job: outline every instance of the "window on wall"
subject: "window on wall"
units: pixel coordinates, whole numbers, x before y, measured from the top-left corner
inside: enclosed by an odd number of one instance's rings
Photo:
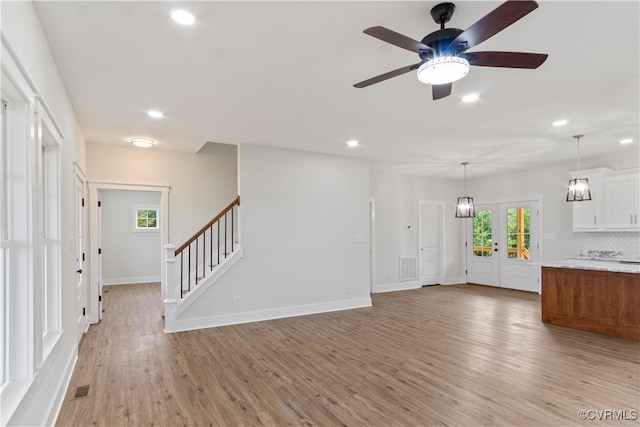
[[[58,333],[61,329],[61,314],[60,305],[61,301],[60,274],[60,233],[59,218],[60,200],[59,157],[60,141],[56,138],[52,123],[40,114],[39,135],[41,147],[41,184],[40,188],[41,196],[42,265],[42,330],[43,338],[47,339],[50,334]],[[50,349],[52,342],[45,342],[43,347],[45,357]]]
[[[6,378],[6,365],[7,359],[6,351],[7,347],[6,324],[7,307],[6,302],[7,282],[7,261],[9,241],[8,238],[7,215],[7,178],[6,174],[7,168],[7,146],[6,123],[6,104],[3,99],[1,104],[0,133],[1,137],[0,156],[0,171],[2,171],[0,178],[0,283],[0,384],[3,384]]]
[[[474,256],[485,257],[491,257],[493,252],[492,249],[492,210],[477,210],[473,222],[473,252]]]
[[[139,206],[134,206],[134,231],[159,231],[159,207]]]
[[[524,260],[529,260],[531,256],[530,253],[530,208],[511,208],[507,210],[507,234],[508,258],[514,258]]]

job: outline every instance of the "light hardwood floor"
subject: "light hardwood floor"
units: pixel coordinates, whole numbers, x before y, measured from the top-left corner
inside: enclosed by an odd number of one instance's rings
[[[639,425],[634,416],[640,408],[640,344],[625,340],[540,323],[540,299],[537,294],[471,285],[437,286],[415,290],[373,295],[375,307],[164,335],[159,308],[159,284],[110,286],[104,296],[104,317],[101,323],[91,327],[81,342],[79,358],[57,422],[59,426],[160,426],[197,425],[232,426],[266,425],[371,426],[498,425],[502,426]],[[577,413],[584,409],[590,419],[608,416],[594,411],[613,411],[607,418],[624,417],[626,421],[596,419],[581,421]],[[72,400],[76,387],[90,384],[89,396]]]

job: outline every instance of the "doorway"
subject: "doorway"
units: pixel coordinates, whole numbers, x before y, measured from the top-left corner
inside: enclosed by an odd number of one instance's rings
[[[467,221],[466,243],[467,257],[467,282],[535,292],[540,292],[539,255],[539,214],[538,201],[529,201],[488,204],[480,204],[476,206],[475,218]]]
[[[102,183],[90,182],[89,187],[90,242],[91,279],[90,286],[90,304],[89,323],[98,323],[102,317],[102,290],[103,286],[102,269],[102,218],[100,192],[106,190],[115,190],[160,192],[160,201],[158,213],[158,227],[160,234],[160,244],[157,255],[160,260],[164,261],[164,246],[169,243],[169,211],[168,204],[169,186],[164,186]],[[161,294],[158,301],[164,311],[163,303],[166,293],[166,282],[164,262],[161,267]]]
[[[444,219],[444,213],[445,203],[436,201],[419,201],[418,235],[419,243],[418,259],[419,267],[419,284],[422,286],[442,284],[444,269],[444,238],[443,233],[445,228]]]

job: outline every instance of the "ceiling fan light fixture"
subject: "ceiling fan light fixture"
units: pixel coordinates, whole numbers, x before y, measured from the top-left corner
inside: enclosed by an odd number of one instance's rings
[[[470,65],[466,59],[460,56],[450,55],[442,55],[429,60],[420,65],[417,72],[418,79],[425,84],[438,85],[451,83],[461,79],[468,73]]]

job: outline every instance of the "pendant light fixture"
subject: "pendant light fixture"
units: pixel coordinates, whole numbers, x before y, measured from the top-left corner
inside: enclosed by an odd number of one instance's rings
[[[455,216],[457,218],[471,218],[475,217],[475,213],[474,204],[473,198],[466,195],[466,167],[468,164],[468,162],[464,162],[460,164],[462,164],[464,168],[464,197],[458,197],[457,200]]]
[[[591,200],[591,194],[588,179],[586,178],[580,178],[580,139],[585,135],[581,134],[572,136],[577,140],[577,168],[576,177],[570,180],[569,179],[568,189],[566,197],[566,202],[586,201]]]

